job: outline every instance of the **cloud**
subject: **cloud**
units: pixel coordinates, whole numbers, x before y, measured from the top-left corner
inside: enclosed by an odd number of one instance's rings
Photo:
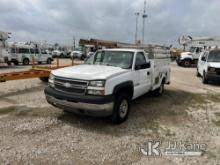
[[[57,42],[67,44],[71,44],[74,35],[77,39],[90,37],[127,42],[134,42],[135,20],[134,12],[138,11],[143,12],[143,0],[87,0],[61,0],[30,0],[0,0],[0,18],[1,30],[13,32],[12,39],[17,41],[19,40],[26,41],[31,40],[40,41]],[[172,0],[147,0],[147,11],[148,17],[146,21],[146,30],[145,34],[146,42],[150,43],[166,43],[167,45],[177,43],[177,38],[182,35],[187,34],[195,36],[220,36],[219,28],[220,24],[219,18],[220,10],[219,11],[220,1],[216,0],[209,1],[205,0],[188,0],[184,1]],[[139,39],[141,36],[142,20],[140,16],[139,21]]]

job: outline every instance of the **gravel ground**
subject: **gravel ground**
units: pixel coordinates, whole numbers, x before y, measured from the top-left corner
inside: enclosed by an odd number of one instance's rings
[[[203,85],[200,80],[195,75],[196,68],[181,68],[172,63],[172,83],[166,87],[166,92],[162,97],[158,98],[146,95],[132,102],[131,111],[128,121],[118,126],[112,125],[108,118],[94,118],[65,113],[60,110],[49,105],[45,100],[43,89],[47,86],[37,79],[13,81],[0,84],[0,164],[87,164],[163,164],[167,165],[174,164],[220,164],[220,86],[215,84],[207,85]],[[147,140],[161,139],[163,147],[168,140],[188,141],[193,142],[206,143],[207,147],[202,156],[197,157],[171,156],[163,156],[154,158],[145,156],[140,152],[140,148]],[[23,70],[30,67],[18,66],[13,68],[5,67],[0,67],[0,73],[6,72]]]

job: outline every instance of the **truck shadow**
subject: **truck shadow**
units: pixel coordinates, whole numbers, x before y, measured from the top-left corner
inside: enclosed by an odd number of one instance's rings
[[[188,121],[190,121],[190,117],[187,112],[190,107],[194,107],[196,109],[206,104],[207,102],[206,96],[191,93],[182,91],[172,90],[167,90],[162,97],[154,97],[149,94],[147,94],[133,101],[131,105],[131,111],[128,120],[120,125],[112,125],[109,119],[103,118],[96,118],[83,116],[79,116],[74,114],[63,113],[57,118],[66,124],[82,129],[84,129],[101,134],[108,134],[114,136],[125,136],[129,134],[136,136],[140,134],[143,130],[152,132],[156,135],[158,134],[158,130],[160,127],[160,125],[173,125],[178,126],[183,125]]]

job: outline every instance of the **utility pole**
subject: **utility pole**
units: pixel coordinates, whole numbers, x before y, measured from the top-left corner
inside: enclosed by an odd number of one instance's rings
[[[143,19],[143,23],[142,36],[142,44],[144,44],[145,40],[145,21],[148,16],[146,13],[146,0],[144,2],[144,9],[142,17]]]
[[[73,38],[73,48],[75,51],[76,44],[75,40],[76,42],[76,40],[74,36]]]
[[[139,12],[135,12],[136,20],[136,24],[135,37],[135,44],[137,44],[138,40],[138,20],[140,13]]]

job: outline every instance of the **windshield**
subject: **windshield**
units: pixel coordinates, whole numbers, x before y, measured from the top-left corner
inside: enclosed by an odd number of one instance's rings
[[[196,47],[191,47],[189,51],[189,52],[194,53],[196,49]]]
[[[85,64],[100,65],[112,66],[119,67],[125,69],[131,69],[132,67],[133,55],[135,54],[132,52],[114,51],[100,51],[95,54],[91,56],[86,60]]]
[[[220,51],[214,51],[210,52],[208,59],[208,62],[220,62]]]

